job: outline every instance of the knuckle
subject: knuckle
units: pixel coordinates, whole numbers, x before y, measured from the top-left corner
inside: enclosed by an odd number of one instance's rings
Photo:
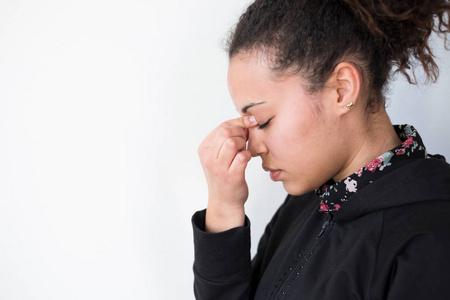
[[[218,135],[224,138],[225,138],[229,137],[231,134],[231,128],[229,127],[221,127],[219,130]]]
[[[201,144],[197,149],[197,152],[199,156],[202,156],[204,152],[204,148]]]
[[[228,139],[227,139],[225,143],[226,143],[227,147],[234,149],[238,148],[238,141],[235,139],[230,138]]]
[[[214,163],[212,160],[207,158],[207,160],[206,158],[203,162],[203,166],[204,164],[205,169],[210,170],[214,167],[215,164]]]
[[[247,162],[249,154],[248,155],[248,151],[243,151],[239,152],[237,156],[240,162]]]
[[[246,140],[244,138],[240,137],[238,140],[238,145],[240,150],[244,150],[246,147]]]
[[[200,157],[202,157],[206,155],[207,155],[208,151],[210,148],[209,146],[202,143],[197,149],[197,152]]]
[[[244,161],[244,157],[242,153],[243,152],[239,152],[239,154],[238,152],[235,158],[239,163],[242,163]]]
[[[223,121],[222,126],[226,127],[234,125],[233,124],[232,120],[228,120],[224,122]]]

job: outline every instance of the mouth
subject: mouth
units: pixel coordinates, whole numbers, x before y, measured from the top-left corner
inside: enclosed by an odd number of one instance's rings
[[[263,168],[266,172],[270,172],[270,176],[273,181],[278,181],[278,179],[280,175],[282,172],[282,170],[278,169],[274,169],[266,167],[263,164]]]

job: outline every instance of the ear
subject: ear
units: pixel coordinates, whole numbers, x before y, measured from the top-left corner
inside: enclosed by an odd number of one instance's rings
[[[338,110],[339,114],[345,114],[349,112],[361,103],[358,103],[361,86],[361,79],[360,74],[357,68],[353,64],[346,62],[342,62],[336,66],[332,76],[333,84],[338,95],[338,98],[335,103]]]

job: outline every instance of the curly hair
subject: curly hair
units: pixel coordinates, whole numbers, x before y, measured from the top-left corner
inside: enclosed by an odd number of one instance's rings
[[[450,30],[449,21],[450,4],[448,0],[257,0],[251,4],[240,18],[228,40],[228,53],[231,60],[237,53],[264,50],[271,54],[271,70],[280,75],[288,72],[294,74],[300,73],[308,81],[307,88],[312,93],[320,91],[338,63],[345,61],[353,63],[359,70],[365,87],[368,100],[366,105],[373,108],[385,104],[384,92],[386,84],[394,73],[404,74],[410,83],[416,84],[415,67],[422,65],[426,75],[426,82],[436,82],[439,72],[429,41],[432,31],[444,37],[447,44],[447,34]]]

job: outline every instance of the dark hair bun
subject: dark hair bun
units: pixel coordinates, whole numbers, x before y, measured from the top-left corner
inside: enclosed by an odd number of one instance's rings
[[[439,73],[429,42],[430,35],[435,32],[445,37],[450,30],[449,23],[450,0],[255,0],[241,17],[229,39],[228,50],[230,58],[241,52],[257,50],[269,50],[273,70],[277,75],[284,72],[299,73],[306,79],[308,90],[313,93],[322,89],[338,63],[345,61],[353,63],[360,71],[364,84],[368,107],[374,107],[384,104],[385,100],[383,91],[393,71],[404,74],[410,83],[417,83],[414,69],[422,65],[426,75],[426,81],[436,81]]]
[[[435,82],[439,74],[439,69],[433,58],[434,56],[429,44],[429,38],[432,32],[446,35],[449,31],[449,15],[450,5],[448,1],[442,0],[380,0],[376,1],[372,0],[344,0],[352,9],[357,16],[363,21],[370,31],[373,34],[387,44],[390,49],[391,60],[397,67],[396,71],[404,74],[410,83],[417,83],[414,70],[418,62],[422,65],[427,77],[425,80]],[[411,73],[407,72],[412,69]]]

